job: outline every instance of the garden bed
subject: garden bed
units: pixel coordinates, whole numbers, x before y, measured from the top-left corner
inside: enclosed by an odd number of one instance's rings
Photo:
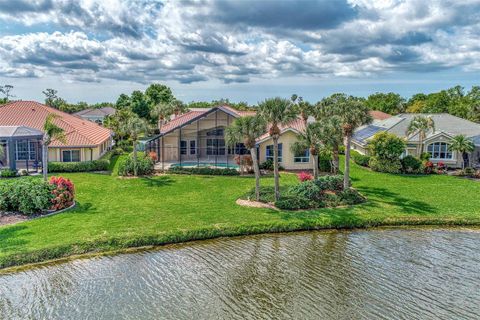
[[[27,215],[17,212],[0,212],[0,226],[6,225],[10,225],[29,220],[46,217],[54,215],[73,209],[76,205],[75,201],[71,206],[60,210],[49,210],[45,212],[31,215]]]

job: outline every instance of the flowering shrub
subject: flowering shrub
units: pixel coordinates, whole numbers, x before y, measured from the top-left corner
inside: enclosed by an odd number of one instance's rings
[[[309,174],[311,173],[305,172],[301,171],[303,172],[298,173],[298,175],[297,176],[300,182],[308,181],[313,180],[313,175]]]
[[[149,152],[148,156],[155,162],[157,162],[158,158],[157,153],[153,151]]]
[[[433,171],[434,166],[433,162],[429,161],[426,161],[424,164],[424,169],[426,174],[431,174]]]
[[[73,204],[74,200],[74,186],[72,182],[68,179],[62,177],[58,177],[52,176],[49,182],[54,187],[52,191],[53,196],[55,196],[51,200],[52,205],[51,208],[53,210],[60,210],[69,207]]]

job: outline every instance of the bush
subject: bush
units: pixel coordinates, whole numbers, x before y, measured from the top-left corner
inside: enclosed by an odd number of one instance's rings
[[[371,157],[370,161],[369,162],[369,166],[372,170],[380,172],[391,173],[397,174],[401,172],[402,168],[402,163],[401,165],[400,159],[379,159],[376,157]]]
[[[52,193],[54,187],[40,179],[27,177],[25,178],[6,181],[0,184],[0,210],[5,211],[20,212],[26,214],[31,214],[44,212],[50,208],[52,203],[51,202],[54,196]]]
[[[426,174],[430,174],[433,173],[434,166],[433,162],[429,161],[424,161],[426,162],[423,162],[424,173]]]
[[[422,173],[422,160],[418,159],[411,155],[408,155],[401,159],[402,171],[406,173]]]
[[[115,145],[115,149],[116,148],[122,149],[123,152],[127,152],[128,153],[133,151],[133,147],[132,142],[131,142],[127,140],[120,140],[122,141],[118,141]]]
[[[80,172],[103,171],[107,171],[109,167],[109,160],[104,159],[100,160],[97,160],[81,162],[48,162],[48,172]]]
[[[315,183],[319,188],[322,192],[327,190],[334,191],[339,191],[343,190],[343,176],[341,175],[325,175],[327,176],[322,176],[315,180]]]
[[[270,203],[275,201],[274,191],[274,187],[272,186],[260,186],[260,200],[261,202]],[[256,188],[253,188],[249,191],[241,198],[253,200],[256,198],[255,189]]]
[[[290,196],[295,197],[304,198],[314,202],[321,201],[322,195],[322,191],[317,185],[314,181],[305,181],[303,182],[289,187],[287,194]]]
[[[297,176],[300,182],[302,182],[306,181],[313,180],[313,175],[309,174],[311,173],[305,172],[301,171],[303,172],[298,173]]]
[[[27,170],[23,169],[19,171],[21,177],[22,176],[28,176],[29,174],[29,172]]]
[[[420,155],[419,159],[420,157],[420,160],[425,161],[429,161],[431,156],[430,153],[426,152],[424,152]]]
[[[137,153],[137,174],[141,176],[144,175],[149,175],[153,173],[154,169],[154,163],[151,157],[142,152]],[[130,176],[134,174],[134,166],[133,153],[131,155],[125,158],[119,159],[120,162],[118,168],[118,174],[121,176]]]
[[[361,203],[365,202],[365,199],[357,190],[350,188],[348,189],[347,189],[337,193],[337,195],[340,199],[341,203],[347,205],[352,205]]]
[[[332,170],[332,164],[330,159],[319,159],[319,170],[322,172],[331,172]]]
[[[274,164],[272,159],[269,159],[259,165],[259,167],[261,170],[265,170],[272,171],[274,170]],[[280,164],[279,166],[279,170],[284,170],[284,169]]]
[[[351,154],[353,161],[357,164],[364,167],[368,167],[370,156],[361,154],[359,152],[353,151],[352,150]]]
[[[180,167],[176,166],[174,167],[170,167],[168,170],[169,173],[182,174],[187,174],[208,175],[232,176],[234,176],[239,175],[239,171],[233,168],[221,168],[199,167]]]
[[[471,167],[465,167],[467,168],[463,169],[462,174],[464,176],[470,177],[474,177],[476,173],[475,169]]]
[[[54,187],[51,193],[55,196],[51,200],[52,205],[50,209],[57,210],[61,210],[70,207],[74,202],[74,186],[72,182],[68,179],[61,177],[51,177],[49,181],[50,185]]]
[[[302,197],[294,196],[284,196],[286,197],[282,197],[277,201],[275,202],[275,206],[280,209],[285,210],[290,210],[307,209],[312,208],[311,202],[307,199]]]
[[[397,160],[401,156],[405,149],[406,145],[405,140],[399,137],[394,134],[383,131],[376,133],[372,139],[368,142],[368,147],[372,156],[382,160]]]
[[[0,172],[0,177],[3,178],[8,178],[15,177],[17,176],[17,172],[13,170],[6,168],[8,169],[2,169]]]

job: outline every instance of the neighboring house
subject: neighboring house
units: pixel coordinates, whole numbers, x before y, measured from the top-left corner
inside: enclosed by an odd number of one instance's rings
[[[74,113],[74,115],[75,115],[82,118],[96,123],[102,125],[106,117],[115,114],[116,111],[117,110],[111,107],[104,107],[102,108],[93,108],[87,109]]]
[[[442,162],[447,165],[453,167],[461,167],[464,160],[467,165],[476,166],[480,165],[480,124],[475,123],[449,114],[441,113],[439,114],[400,114],[384,120],[378,120],[370,125],[359,128],[355,133],[352,142],[352,148],[364,154],[368,153],[367,146],[369,141],[377,132],[386,131],[406,139],[407,147],[404,155],[413,155],[418,157],[420,148],[418,134],[411,136],[407,136],[407,130],[410,123],[415,116],[421,115],[431,117],[435,124],[435,130],[427,133],[426,138],[423,142],[423,151],[430,153],[430,160],[435,163]],[[472,140],[476,146],[475,151],[468,155],[468,159],[463,159],[462,155],[449,149],[451,139],[457,135],[464,135]]]
[[[31,170],[37,170],[40,166],[42,154],[42,144],[43,132],[36,129],[24,126],[0,126],[0,143],[3,152],[0,156],[0,168],[9,168],[13,170],[20,169]]]
[[[54,139],[49,147],[49,161],[68,162],[86,161],[99,159],[112,145],[112,132],[108,129],[100,126],[94,123],[60,111],[37,102],[31,101],[15,101],[0,106],[0,126],[4,127],[13,126],[20,126],[27,127],[32,130],[42,131],[47,116],[52,113],[60,116],[54,122],[64,130],[66,138],[66,144]],[[15,145],[15,159],[19,165],[17,168],[24,168],[20,161],[28,155],[29,159],[42,159],[38,156],[41,151],[35,143],[26,143],[22,142]]]
[[[212,108],[195,108],[175,118],[163,125],[159,135],[144,141],[146,152],[156,152],[159,163],[165,168],[171,165],[191,166],[200,165],[214,165],[222,167],[234,166],[236,156],[250,153],[241,142],[233,148],[227,148],[224,137],[224,131],[236,118],[248,115],[255,115],[254,111],[239,111],[227,106],[221,106]],[[304,122],[300,119],[296,119],[287,126],[282,126],[279,141],[279,161],[281,166],[288,170],[297,170],[310,169],[313,164],[307,149],[304,155],[296,156],[291,150],[291,146],[297,139],[298,134],[305,130]],[[266,133],[257,139],[257,147],[260,163],[273,158],[273,142],[269,135]],[[390,116],[382,113],[382,117]],[[376,117],[381,115],[372,114]]]

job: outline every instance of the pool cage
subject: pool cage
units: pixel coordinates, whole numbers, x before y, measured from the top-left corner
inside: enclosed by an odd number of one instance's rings
[[[227,146],[225,139],[225,129],[234,121],[237,116],[224,111],[220,108],[213,108],[207,112],[202,113],[189,119],[188,120],[186,115],[174,119],[169,123],[182,123],[174,127],[174,126],[167,124],[160,135],[151,138],[144,141],[144,150],[155,158],[157,163],[157,167],[163,170],[173,166],[198,167],[205,166],[221,168],[238,168],[240,161],[247,161],[249,157],[250,151],[246,149],[243,143],[238,143],[234,146]]]

